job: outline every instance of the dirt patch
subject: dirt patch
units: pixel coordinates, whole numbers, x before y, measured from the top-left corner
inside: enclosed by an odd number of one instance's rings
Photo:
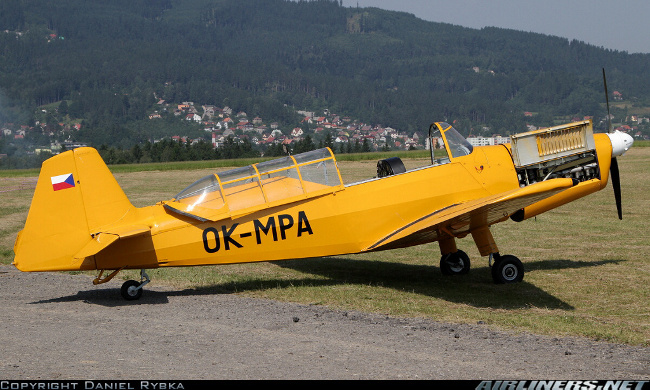
[[[150,283],[140,301],[126,302],[119,295],[120,280],[114,280],[104,285],[92,286],[90,276],[59,273],[21,273],[12,266],[0,266],[0,369],[3,379],[151,379],[165,380],[200,379],[607,379],[648,379],[650,375],[650,348],[596,342],[575,338],[559,338],[492,331],[485,325],[453,325],[422,319],[407,319],[251,298],[230,294],[216,294],[198,290],[173,290]]]

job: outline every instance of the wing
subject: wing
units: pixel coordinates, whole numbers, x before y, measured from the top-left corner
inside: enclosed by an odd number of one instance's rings
[[[421,244],[436,241],[440,238],[441,231],[456,237],[462,237],[476,228],[488,226],[506,219],[515,212],[527,206],[554,195],[573,186],[573,179],[559,178],[537,183],[521,188],[495,195],[451,205],[428,214],[396,230],[367,248],[368,251],[391,249]]]

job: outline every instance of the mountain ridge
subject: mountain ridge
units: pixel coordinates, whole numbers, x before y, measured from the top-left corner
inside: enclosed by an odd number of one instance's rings
[[[83,122],[82,130],[58,136],[88,143],[124,147],[173,133],[174,123],[170,120],[163,125],[150,123],[149,116],[157,107],[154,96],[175,103],[190,101],[225,106],[278,122],[287,130],[300,124],[295,110],[321,111],[325,109],[369,123],[378,123],[410,133],[425,131],[430,122],[440,120],[456,121],[460,132],[516,133],[525,130],[525,125],[549,126],[558,118],[593,116],[598,129],[602,131],[601,119],[606,115],[601,69],[606,67],[610,92],[619,90],[631,105],[650,106],[650,93],[643,88],[650,84],[650,55],[628,54],[554,36],[489,27],[478,30],[454,25],[424,21],[408,13],[369,8],[342,7],[338,1],[234,0],[84,0],[6,0],[0,4],[0,90],[3,94],[0,122],[32,125],[38,120],[59,121],[63,118],[55,112],[48,118],[38,113],[38,106],[66,101],[68,116]],[[614,116],[621,120],[630,112],[613,107]],[[46,135],[34,136],[31,143],[44,142]]]

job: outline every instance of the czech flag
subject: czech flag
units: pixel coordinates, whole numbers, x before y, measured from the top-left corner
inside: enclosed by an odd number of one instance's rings
[[[75,187],[75,181],[74,183],[73,173],[66,174],[52,177],[51,178],[52,185],[54,191],[56,191]]]

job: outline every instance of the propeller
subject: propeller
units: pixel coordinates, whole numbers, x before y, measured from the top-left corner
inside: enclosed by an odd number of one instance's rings
[[[608,129],[608,135],[610,138],[612,145],[612,156],[610,166],[610,176],[612,180],[612,185],[614,189],[615,200],[619,219],[622,220],[622,209],[621,194],[619,170],[616,156],[621,155],[627,150],[633,141],[629,135],[618,131],[612,132],[611,120],[608,93],[606,80],[605,69],[602,68],[607,107]]]
[[[618,165],[617,160],[614,156],[611,160],[610,171],[610,176],[612,180],[612,184],[614,189],[615,200],[617,208],[618,216],[619,220],[622,220],[622,207],[621,198],[620,179]]]

